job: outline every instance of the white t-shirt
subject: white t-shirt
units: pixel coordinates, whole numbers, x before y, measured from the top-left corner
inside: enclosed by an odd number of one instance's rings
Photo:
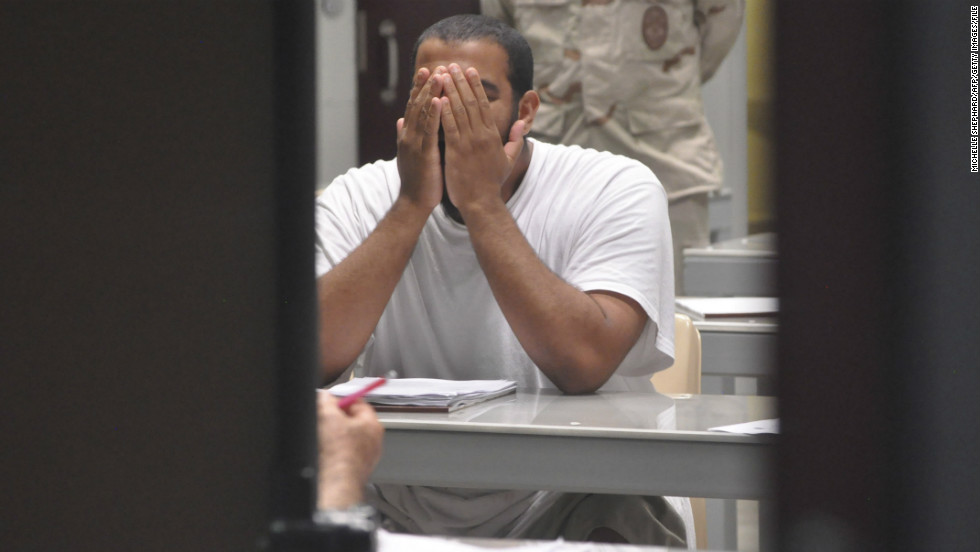
[[[662,185],[647,167],[628,158],[572,146],[558,146],[530,140],[533,145],[531,162],[521,185],[506,204],[516,223],[541,261],[564,281],[584,291],[605,290],[627,295],[641,305],[650,319],[636,344],[602,390],[652,390],[649,375],[672,364],[674,323],[673,264],[666,195]],[[427,221],[410,260],[356,368],[357,376],[380,376],[395,369],[401,377],[425,377],[449,379],[509,379],[526,388],[555,388],[525,353],[498,306],[476,258],[466,227],[450,219],[439,205]],[[395,160],[381,161],[350,171],[328,186],[317,202],[316,268],[318,277],[343,260],[372,232],[399,195],[400,181]]]
[[[506,206],[538,258],[564,281],[584,291],[605,290],[623,294],[639,302],[649,319],[642,335],[602,390],[653,391],[649,375],[672,364],[674,323],[673,261],[666,192],[649,168],[628,158],[572,146],[556,146],[532,140],[533,148],[528,172]],[[450,379],[510,379],[525,388],[555,388],[524,352],[497,305],[471,245],[466,227],[450,219],[439,205],[427,221],[410,260],[361,357],[353,367],[357,376],[379,376],[396,369],[400,377],[426,377]],[[555,502],[559,492],[497,491],[380,485],[372,487],[371,502],[388,516],[418,533],[503,537],[520,537],[522,529],[540,517]],[[340,262],[368,237],[398,197],[400,180],[395,160],[374,162],[338,177],[318,198],[316,213],[316,269],[318,278]]]

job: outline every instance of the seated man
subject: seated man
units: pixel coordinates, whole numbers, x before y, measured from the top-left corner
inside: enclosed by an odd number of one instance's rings
[[[398,157],[349,171],[328,186],[317,202],[317,266],[323,378],[329,382],[355,371],[360,376],[379,376],[396,369],[402,376],[453,379],[511,379],[523,388],[556,388],[570,394],[602,390],[651,390],[650,374],[673,363],[673,276],[671,241],[665,190],[650,170],[635,160],[576,147],[555,146],[527,138],[540,102],[532,87],[533,63],[529,46],[517,31],[491,18],[466,14],[438,22],[419,36],[413,57],[416,76],[404,117],[397,122]],[[612,497],[550,492],[492,491],[375,485],[368,501],[383,514],[389,530],[470,536],[622,540],[676,546],[686,540],[685,525],[673,507],[661,497]]]

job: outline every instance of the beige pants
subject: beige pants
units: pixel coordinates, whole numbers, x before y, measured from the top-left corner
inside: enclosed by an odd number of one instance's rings
[[[708,219],[708,193],[700,193],[683,197],[670,202],[668,207],[672,236],[675,284],[675,296],[684,295],[683,278],[683,249],[688,248],[700,248],[709,245],[710,235]]]

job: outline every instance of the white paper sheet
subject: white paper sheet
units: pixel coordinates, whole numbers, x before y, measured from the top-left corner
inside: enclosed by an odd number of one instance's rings
[[[709,431],[719,431],[731,433],[746,434],[779,434],[779,420],[778,419],[768,419],[749,422],[709,428]]]

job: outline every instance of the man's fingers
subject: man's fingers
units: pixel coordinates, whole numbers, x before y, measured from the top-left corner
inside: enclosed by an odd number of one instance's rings
[[[490,102],[482,83],[478,72],[475,68],[471,67],[465,71],[465,77],[474,97],[479,115],[478,119],[471,118],[471,120],[482,120],[485,125],[493,127],[494,123],[490,110]]]
[[[518,119],[512,126],[509,133],[508,141],[504,146],[504,151],[505,153],[512,163],[516,160],[524,145],[524,141],[525,121]]]
[[[408,101],[406,105],[404,118],[411,122],[415,118],[418,111],[418,102],[419,98],[423,93],[424,88],[429,82],[431,76],[428,68],[421,68],[416,74],[412,89],[410,93]]]
[[[349,416],[358,419],[366,419],[371,420],[375,416],[375,412],[372,406],[361,398],[352,404],[348,411]]]
[[[433,112],[432,107],[432,98],[438,98],[442,93],[443,84],[442,73],[445,69],[439,66],[427,81],[416,99],[415,129],[424,135],[429,133],[433,119],[437,123],[439,119],[439,112]]]
[[[432,90],[433,82],[440,79],[435,76],[429,76],[418,93],[414,96],[406,113],[406,118],[417,127],[424,118],[426,114],[425,110],[428,102],[432,95]]]
[[[438,132],[441,121],[442,104],[439,98],[431,98],[428,113],[428,117],[423,132],[422,144],[423,150],[429,147],[434,147],[438,138]]]
[[[328,392],[317,392],[317,403],[325,407],[336,406],[338,401],[333,395]]]
[[[444,99],[448,99],[448,103],[443,101],[443,111],[444,117],[447,110],[451,110],[457,128],[469,128],[470,121],[460,93],[460,89],[453,74],[452,64],[450,69],[450,73],[445,76],[443,86],[445,93]],[[463,85],[468,88],[464,80]],[[459,66],[456,66],[457,71]]]
[[[412,112],[416,111],[420,102],[424,102],[424,98],[433,80],[433,74],[426,68],[421,68],[416,74],[406,107],[406,117],[409,117]]]
[[[441,122],[447,144],[458,142],[459,136],[459,127],[451,105],[451,100],[447,97],[443,97],[438,99],[441,104]]]
[[[410,103],[416,98],[423,87],[429,79],[430,73],[427,68],[421,68],[416,74],[412,89],[410,93],[409,100]]]
[[[341,410],[338,407],[338,400],[328,392],[317,392],[317,406],[318,418],[322,424],[330,425],[334,424],[338,416],[342,414]]]
[[[458,93],[460,104],[465,113],[466,119],[470,127],[483,121],[482,106],[477,97],[472,89],[471,83],[461,67],[457,64],[451,64],[449,68],[453,83]],[[475,73],[475,69],[471,68],[467,70]],[[463,118],[458,115],[457,118]]]
[[[427,102],[433,98],[441,96],[443,89],[443,80],[441,77],[445,72],[445,68],[441,66],[436,68],[436,69],[432,76],[426,84],[429,86]]]
[[[431,73],[428,68],[422,67],[417,73],[416,77],[416,81],[414,85],[417,90],[421,88],[429,78]]]

